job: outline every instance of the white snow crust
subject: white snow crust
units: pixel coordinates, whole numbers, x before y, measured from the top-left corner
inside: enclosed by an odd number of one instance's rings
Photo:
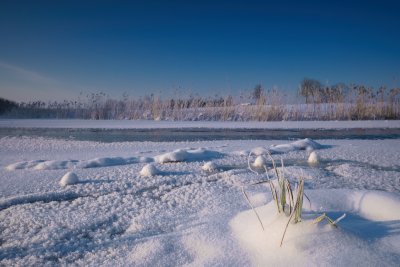
[[[20,137],[0,138],[0,266],[231,266],[397,266],[400,258],[400,139],[375,140],[323,140],[273,141],[254,140],[183,142],[123,142],[107,143]],[[294,184],[300,176],[305,177],[305,190],[312,203],[303,202],[303,221],[295,225],[290,224],[281,249],[279,244],[287,217],[278,216],[273,205],[269,187],[264,184],[252,185],[268,178],[263,170],[249,171],[247,162],[249,153],[258,149],[260,155],[273,150],[272,155],[281,171]],[[310,222],[324,212],[333,219],[347,213],[336,229],[324,222],[314,225]],[[59,180],[68,170],[79,176],[79,183],[61,188]],[[245,188],[250,200],[260,215],[265,227],[263,232],[241,189]],[[324,160],[315,165],[307,163],[311,147]],[[142,176],[141,172],[149,163],[157,169],[158,174]],[[270,159],[266,156],[270,179],[275,179]],[[257,157],[255,152],[250,159],[253,164]],[[284,162],[284,169],[280,165],[280,157]]]

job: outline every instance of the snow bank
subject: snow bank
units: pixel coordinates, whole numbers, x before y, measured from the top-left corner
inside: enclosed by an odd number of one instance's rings
[[[79,179],[77,175],[73,172],[67,172],[61,179],[59,183],[62,187],[63,186],[71,185],[79,183]]]
[[[197,149],[179,149],[174,151],[159,155],[154,157],[154,160],[158,163],[181,162],[185,161],[186,162],[196,161],[203,160],[207,160],[219,157],[223,155],[219,152],[201,148]]]
[[[261,147],[263,146],[253,148],[249,151],[244,151],[244,150],[233,152],[233,154],[244,156],[248,156],[250,152],[253,155],[258,156],[272,154],[279,154],[286,153],[299,150],[308,150],[312,151],[316,149],[321,149],[322,145],[315,141],[309,138],[304,139],[300,140],[290,143],[286,144],[272,145],[269,147]]]
[[[394,194],[372,191],[330,190],[313,190],[308,192],[314,207],[319,207],[318,211],[303,213],[303,219],[301,223],[289,225],[282,247],[279,247],[288,217],[277,214],[275,204],[271,202],[264,206],[256,208],[265,228],[264,232],[252,210],[242,212],[232,219],[230,225],[234,235],[243,248],[247,250],[252,256],[253,265],[262,266],[355,266],[365,263],[372,266],[392,266],[398,264],[398,255],[400,248],[387,247],[400,242],[397,226],[400,218],[400,198]],[[347,215],[339,224],[339,228],[331,227],[325,220],[316,225],[311,222],[324,211],[334,220],[346,211]],[[392,223],[382,223],[388,220]],[[303,204],[306,210],[307,203]],[[334,207],[334,211],[329,209]]]
[[[41,163],[46,162],[43,160],[34,160],[32,161],[27,161],[19,162],[12,164],[9,165],[4,168],[8,170],[10,170],[9,171],[21,169],[30,169],[35,167]]]
[[[310,138],[306,138],[306,139],[296,141],[288,144],[274,145],[269,148],[269,150],[271,154],[278,153],[285,153],[298,150],[315,149],[320,149],[322,146],[318,143]]]
[[[5,167],[8,170],[27,169],[44,170],[68,169],[79,168],[90,168],[105,167],[123,165],[131,164],[136,163],[141,163],[152,162],[153,159],[145,157],[130,157],[126,158],[118,157],[104,157],[100,158],[96,158],[88,160],[60,160],[62,161],[53,160],[49,161],[43,160],[27,161],[11,164]]]

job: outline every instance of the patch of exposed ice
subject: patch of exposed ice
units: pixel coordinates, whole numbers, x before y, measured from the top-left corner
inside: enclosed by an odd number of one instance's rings
[[[6,166],[6,169],[10,171],[14,170],[23,169],[30,169],[35,167],[41,163],[46,162],[43,160],[33,160],[31,161],[27,161],[19,162]]]

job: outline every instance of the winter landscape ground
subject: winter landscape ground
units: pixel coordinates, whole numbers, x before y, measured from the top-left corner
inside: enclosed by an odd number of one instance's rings
[[[98,266],[344,266],[398,266],[400,259],[400,139],[384,137],[370,139],[346,138],[345,131],[349,128],[399,128],[399,121],[366,122],[282,123],[277,128],[343,129],[343,139],[295,139],[285,136],[278,140],[228,140],[153,142],[146,141],[124,142],[102,142],[32,136],[8,136],[0,138],[0,266],[55,266],[59,265]],[[303,176],[305,180],[305,193],[310,200],[303,203],[302,222],[289,225],[284,241],[280,244],[288,217],[276,212],[269,186],[263,184],[253,185],[268,178],[276,180],[268,153],[279,163],[282,157],[285,167],[277,167],[293,185]],[[38,122],[2,120],[0,127],[36,127]],[[345,214],[344,218],[334,228],[326,220],[313,225],[313,220],[324,213],[334,220]],[[103,122],[97,128],[124,128],[128,122]],[[95,122],[70,121],[66,128],[88,127]],[[263,223],[264,231],[256,216],[243,195],[244,189]],[[53,127],[64,128],[45,120],[38,123],[44,130]],[[268,128],[268,123],[254,124],[241,127]],[[158,129],[141,122],[132,127]],[[195,122],[188,126],[170,122],[169,127],[193,127]],[[313,150],[318,160],[307,161]],[[233,128],[242,128],[232,123]]]

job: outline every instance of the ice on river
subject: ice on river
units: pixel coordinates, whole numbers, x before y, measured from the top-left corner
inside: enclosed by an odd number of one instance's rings
[[[400,260],[400,165],[400,140],[299,140],[294,142],[249,140],[190,142],[139,142],[103,143],[84,141],[66,141],[41,138],[7,137],[0,140],[0,266],[31,265],[138,266],[250,266],[254,265],[273,266],[287,266],[294,263],[298,266],[396,265]],[[296,182],[300,175],[306,179],[306,192],[312,204],[304,203],[304,220],[300,224],[290,225],[283,246],[278,246],[286,220],[276,215],[268,187],[250,185],[267,178],[259,159],[252,172],[248,168],[248,154],[253,151],[249,163],[254,164],[258,156],[271,152],[279,167],[281,157],[286,165],[281,170],[290,181]],[[314,226],[310,221],[324,212],[336,219],[346,212],[346,218],[339,222],[337,230],[322,222]],[[242,195],[243,186],[260,214],[266,229],[262,231],[257,220]],[[79,182],[60,187],[60,178],[70,171],[77,175]],[[311,164],[307,162],[311,150],[318,150],[318,162]],[[268,156],[263,156],[269,171],[271,166]],[[269,177],[274,179],[274,173],[270,170]]]

